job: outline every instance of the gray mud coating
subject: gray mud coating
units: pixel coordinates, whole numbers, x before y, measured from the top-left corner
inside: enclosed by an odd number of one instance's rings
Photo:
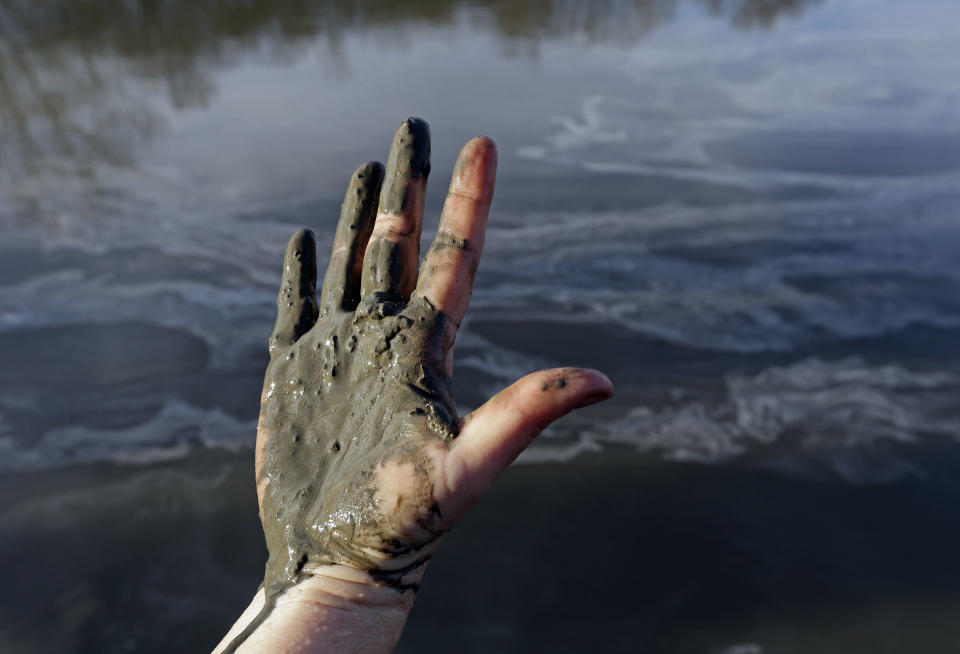
[[[269,554],[264,579],[265,605],[258,615],[224,650],[233,653],[270,613],[279,595],[304,578],[306,565],[343,564],[366,571],[376,580],[402,592],[417,589],[404,577],[424,564],[448,526],[434,499],[429,448],[444,448],[458,434],[458,421],[444,364],[456,331],[452,320],[421,297],[404,302],[418,271],[419,215],[408,233],[383,234],[368,244],[376,218],[375,205],[384,215],[421,210],[409,204],[415,181],[426,178],[430,169],[430,132],[425,120],[409,117],[396,130],[386,169],[373,161],[355,170],[345,197],[318,310],[316,290],[315,242],[310,230],[301,230],[292,238],[285,256],[276,327],[270,342],[271,359],[265,375],[258,431],[260,452],[257,483],[261,493],[261,518]],[[380,488],[385,479],[403,487]],[[467,248],[467,241],[450,245]]]
[[[359,166],[352,175],[341,208],[341,214],[334,239],[333,252],[324,279],[320,305],[325,312],[335,308],[346,310],[355,309],[359,301],[361,272],[364,250],[374,226],[379,195],[384,176],[384,166],[378,162],[372,161]]]
[[[317,270],[316,265],[316,246],[313,232],[307,229],[301,229],[291,239],[287,247],[284,259],[283,279],[277,301],[278,311],[278,320],[269,343],[270,352],[289,345],[311,328],[318,316],[318,307],[316,297]]]
[[[385,179],[380,199],[380,212],[390,214],[399,214],[405,209],[408,200],[411,180],[428,177],[430,172],[431,141],[429,127],[425,120],[414,117],[405,120],[396,131],[388,160],[387,169],[391,174]]]
[[[544,382],[541,387],[541,391],[548,391],[551,386],[558,389],[566,387],[566,378],[558,378],[551,383]]]
[[[387,461],[412,463],[425,478],[429,476],[429,462],[420,454],[425,438],[451,441],[457,434],[457,418],[443,362],[447,351],[445,317],[422,298],[404,306],[370,297],[354,312],[329,317],[271,362],[266,373],[260,428],[270,435],[260,479],[268,481],[263,497],[263,522],[271,555],[266,579],[294,580],[304,555],[314,562],[345,563],[371,571],[380,565],[363,548],[373,549],[391,556],[408,553],[417,543],[396,544],[410,534],[398,533],[396,526],[386,525],[374,505],[373,471]],[[432,497],[430,488],[424,488],[425,499]]]
[[[365,257],[361,293],[365,296],[376,292],[395,293],[402,297],[408,296],[416,283],[420,228],[419,212],[423,209],[413,200],[416,195],[422,200],[425,183],[430,171],[431,144],[429,126],[420,118],[407,118],[395,131],[379,199],[379,213],[384,215],[405,216],[403,223],[406,227],[379,234],[369,244]]]
[[[404,575],[426,563],[437,541],[449,527],[433,499],[432,464],[424,450],[428,447],[445,447],[458,434],[458,421],[444,365],[453,331],[449,318],[421,297],[404,305],[377,294],[362,301],[356,312],[336,311],[322,317],[315,327],[289,346],[275,349],[265,375],[259,429],[266,442],[257,482],[263,487],[261,517],[269,554],[263,584],[266,604],[260,614],[224,651],[233,652],[271,611],[277,596],[304,578],[303,565],[340,563],[368,571],[374,579],[401,592],[417,588],[404,582]],[[401,465],[412,474],[411,491],[387,508],[378,496],[377,472],[383,465]]]

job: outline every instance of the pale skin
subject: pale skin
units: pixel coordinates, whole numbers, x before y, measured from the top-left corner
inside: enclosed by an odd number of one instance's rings
[[[429,162],[415,175],[397,145],[410,137],[430,140],[426,124],[411,118],[399,127],[385,172],[378,164],[361,165],[352,178],[319,301],[313,294],[317,283],[311,233],[299,231],[288,246],[277,326],[273,337],[257,435],[256,474],[260,512],[271,551],[292,550],[285,542],[277,543],[279,508],[292,506],[292,483],[278,444],[304,436],[303,450],[295,450],[297,463],[318,461],[316,486],[326,490],[296,518],[309,527],[302,557],[297,551],[295,573],[261,623],[254,622],[269,598],[263,587],[214,651],[227,651],[239,634],[248,633],[235,651],[250,654],[261,652],[391,652],[397,643],[431,555],[447,532],[547,425],[573,410],[611,397],[612,383],[598,371],[576,368],[542,370],[523,377],[459,420],[446,392],[453,369],[452,344],[466,311],[482,249],[497,167],[497,149],[491,138],[477,137],[464,144],[453,173],[433,246],[418,267],[422,214]],[[378,377],[385,390],[399,388],[397,380],[412,380],[412,369],[437,381],[435,394],[415,392],[408,407],[405,394],[357,389],[386,420],[351,423],[334,412],[350,402],[356,371]],[[305,370],[319,370],[330,343],[344,374],[324,382],[293,378]],[[389,334],[387,355],[375,347],[388,320],[402,320]],[[371,174],[384,176],[383,191],[368,183]],[[383,321],[365,324],[362,317],[378,312]],[[377,358],[360,359],[362,353],[377,351]],[[450,411],[453,429],[441,424]],[[284,391],[295,380],[301,390]],[[349,337],[356,349],[342,347]]]

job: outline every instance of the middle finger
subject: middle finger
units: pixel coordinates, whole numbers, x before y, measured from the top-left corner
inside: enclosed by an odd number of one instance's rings
[[[361,298],[376,293],[398,295],[404,300],[408,299],[416,283],[419,257],[419,244],[426,184],[430,169],[430,131],[426,122],[418,118],[408,118],[396,130],[388,160],[380,196],[378,212],[364,258],[361,292]]]

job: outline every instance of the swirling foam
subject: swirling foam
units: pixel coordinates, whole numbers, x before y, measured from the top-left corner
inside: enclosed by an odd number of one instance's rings
[[[851,483],[883,482],[907,474],[923,474],[917,467],[888,446],[893,445],[919,445],[926,439],[960,440],[960,409],[956,403],[960,378],[946,373],[909,371],[897,365],[873,366],[853,357],[839,361],[807,360],[786,366],[767,368],[754,375],[730,374],[726,379],[724,398],[713,404],[697,401],[656,409],[645,406],[634,407],[620,418],[582,429],[568,445],[552,446],[549,438],[536,443],[521,457],[525,462],[567,461],[584,452],[598,452],[611,445],[631,447],[639,452],[655,454],[667,460],[713,464],[748,458],[761,464],[797,470],[826,470]]]

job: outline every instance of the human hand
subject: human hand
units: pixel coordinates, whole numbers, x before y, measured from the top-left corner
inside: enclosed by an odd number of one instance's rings
[[[422,120],[410,118],[398,127],[385,171],[379,163],[367,163],[356,170],[348,187],[318,305],[316,294],[317,274],[313,234],[305,229],[294,235],[286,251],[276,327],[271,340],[257,435],[256,472],[260,512],[269,551],[261,610],[226,651],[241,644],[267,618],[276,600],[306,580],[348,610],[374,595],[378,606],[405,616],[430,556],[442,537],[545,426],[573,409],[606,399],[613,393],[609,380],[597,371],[569,368],[540,371],[522,378],[463,419],[458,419],[450,388],[453,342],[467,307],[482,248],[498,159],[493,141],[480,136],[466,143],[457,160],[435,240],[418,271],[419,243],[430,152],[429,128]],[[403,623],[402,619],[383,642],[392,647]]]

